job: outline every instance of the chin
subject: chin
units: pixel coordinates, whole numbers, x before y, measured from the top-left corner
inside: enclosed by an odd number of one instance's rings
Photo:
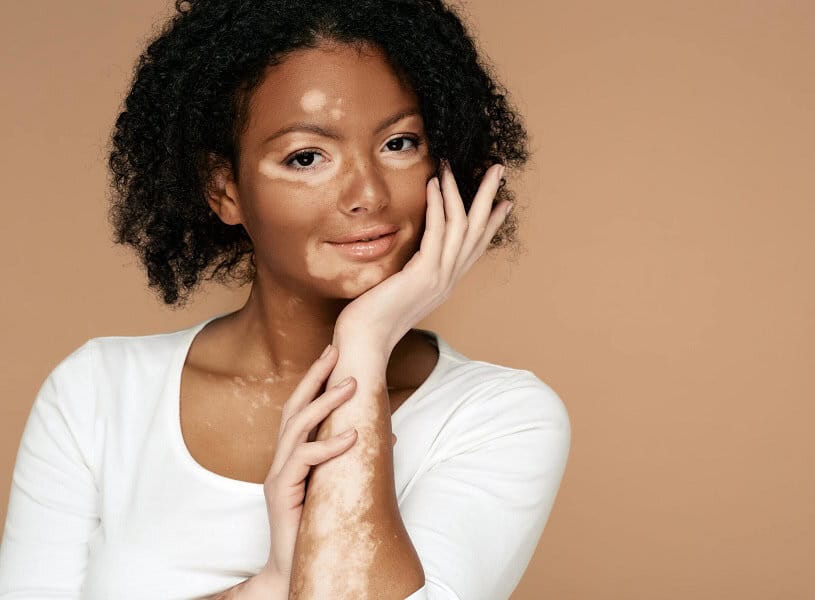
[[[348,275],[339,282],[340,292],[341,296],[345,298],[354,298],[360,296],[386,279],[393,274],[390,269],[388,269],[383,265],[367,265],[367,267],[360,269],[349,269]]]

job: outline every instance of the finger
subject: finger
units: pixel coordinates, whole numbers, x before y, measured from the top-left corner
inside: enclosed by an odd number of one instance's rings
[[[292,416],[280,433],[273,463],[275,467],[281,467],[297,446],[308,442],[310,431],[319,425],[332,411],[352,397],[355,390],[355,381],[353,377],[347,385],[335,385],[306,406],[297,414]]]
[[[490,168],[482,179],[469,211],[469,227],[461,248],[458,260],[453,270],[458,277],[462,271],[462,266],[472,264],[471,257],[486,237],[487,244],[491,240],[504,218],[504,211],[509,203],[505,202],[493,208],[492,204],[501,182],[501,166],[498,162]],[[491,229],[495,222],[498,218],[498,224],[493,231]]]
[[[442,166],[441,187],[443,193],[446,224],[445,234],[442,252],[440,260],[440,268],[445,277],[445,282],[450,282],[454,266],[460,253],[463,241],[468,231],[469,225],[467,214],[453,173],[448,162],[444,161]]]
[[[485,232],[463,264],[463,269],[467,270],[483,255],[495,234],[505,220],[511,203],[505,202],[493,211],[487,224]]]
[[[426,186],[427,198],[427,205],[424,232],[421,239],[419,251],[420,257],[430,268],[438,268],[444,237],[445,222],[442,193],[438,181],[438,177],[433,177]]]
[[[283,485],[280,493],[284,493],[285,486],[296,486],[304,481],[313,466],[323,463],[349,449],[356,441],[358,434],[356,430],[350,428],[351,436],[343,437],[347,431],[323,440],[305,443],[298,446],[275,477],[279,485]]]
[[[281,414],[281,431],[291,416],[297,414],[306,405],[312,401],[318,395],[325,384],[338,358],[338,349],[331,344],[328,353],[313,362],[284,405]]]

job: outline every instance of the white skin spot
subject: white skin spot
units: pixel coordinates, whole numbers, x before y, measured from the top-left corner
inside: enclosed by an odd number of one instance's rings
[[[307,91],[302,97],[300,103],[302,109],[306,112],[310,113],[317,112],[323,109],[326,103],[326,94],[322,91],[316,89]]]
[[[271,399],[269,394],[268,391],[264,390],[262,391],[261,391],[259,399],[261,404],[265,407],[269,407],[271,403]],[[281,408],[282,411],[282,407],[278,407]]]
[[[319,169],[320,173],[315,172],[308,177],[304,177],[296,171],[298,167],[286,166],[281,159],[279,163],[277,158],[271,153],[259,161],[258,166],[259,173],[272,180],[283,180],[300,185],[304,185],[315,188],[323,187],[330,181],[333,176],[333,169],[327,168],[323,168]],[[296,136],[291,136],[293,140]]]
[[[316,570],[320,572],[322,564],[327,568],[341,557],[354,575],[353,579],[343,579],[341,586],[323,577],[313,582],[315,598],[337,597],[337,589],[348,590],[347,597],[362,600],[366,600],[369,583],[366,576],[380,543],[373,538],[373,524],[363,522],[357,526],[360,516],[372,508],[373,498],[369,492],[376,453],[370,447],[376,442],[374,432],[369,428],[358,428],[359,436],[355,445],[346,452],[331,459],[339,472],[337,480],[343,483],[321,492],[320,504],[331,508],[319,514],[309,522],[310,533],[317,542],[313,558]],[[377,410],[372,402],[358,402],[353,408],[354,419],[361,422],[375,420]],[[338,540],[330,537],[335,531],[343,531]],[[345,526],[349,522],[356,523],[352,530]]]
[[[236,376],[232,377],[233,386],[231,388],[231,392],[234,399],[241,400],[246,397],[248,392],[249,398],[248,402],[251,409],[258,410],[272,406],[272,399],[271,394],[267,386],[273,385],[283,379],[283,376],[271,375],[266,377],[252,376]],[[276,410],[282,411],[282,406],[274,406]]]
[[[356,262],[345,257],[318,239],[308,247],[306,255],[306,267],[310,276],[330,281],[339,281],[344,293],[348,295],[354,295],[359,294],[371,288],[382,281],[390,275],[386,263],[392,255],[388,255],[377,261],[371,262]],[[414,226],[409,222],[401,223],[401,228],[396,234],[394,244],[398,246],[414,236]]]
[[[343,102],[343,97],[339,97],[334,100],[335,107],[328,109],[329,116],[332,120],[337,121],[341,119],[347,113],[340,107]]]

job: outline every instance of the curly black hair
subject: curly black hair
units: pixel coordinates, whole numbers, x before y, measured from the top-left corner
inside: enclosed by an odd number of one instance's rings
[[[497,161],[516,169],[528,161],[527,134],[519,115],[511,108],[505,88],[496,83],[459,16],[441,0],[313,0],[307,5],[291,0],[175,0],[175,14],[152,39],[137,61],[129,90],[111,136],[108,160],[113,191],[108,216],[114,231],[114,243],[134,246],[146,271],[150,287],[160,292],[165,305],[183,306],[201,279],[249,284],[257,272],[252,242],[242,225],[225,225],[205,201],[213,166],[230,165],[236,178],[238,173],[240,136],[247,126],[250,97],[262,81],[266,67],[279,63],[286,53],[299,48],[312,48],[324,41],[379,47],[399,78],[409,84],[419,100],[432,159],[447,158],[454,173],[467,211],[487,169]],[[491,240],[488,249],[517,245],[517,207]],[[516,199],[503,181],[493,204]]]

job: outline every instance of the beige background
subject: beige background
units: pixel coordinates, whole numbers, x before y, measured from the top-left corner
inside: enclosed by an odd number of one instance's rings
[[[573,438],[569,464],[541,543],[513,599],[684,599],[794,600],[815,598],[815,448],[812,431],[815,414],[815,241],[815,3],[806,1],[554,2],[472,0],[466,6],[469,22],[527,120],[535,156],[527,172],[517,180],[526,251],[515,265],[504,254],[482,260],[460,285],[455,295],[420,326],[437,330],[459,350],[474,358],[530,369],[560,393],[571,415]],[[2,203],[2,399],[0,406],[0,522],[4,521],[12,469],[22,428],[38,387],[55,364],[90,337],[155,333],[177,329],[241,305],[248,289],[232,291],[210,284],[186,310],[174,313],[154,300],[132,255],[109,241],[106,210],[105,144],[135,60],[154,23],[169,11],[170,1],[6,3],[0,33],[2,72]]]

